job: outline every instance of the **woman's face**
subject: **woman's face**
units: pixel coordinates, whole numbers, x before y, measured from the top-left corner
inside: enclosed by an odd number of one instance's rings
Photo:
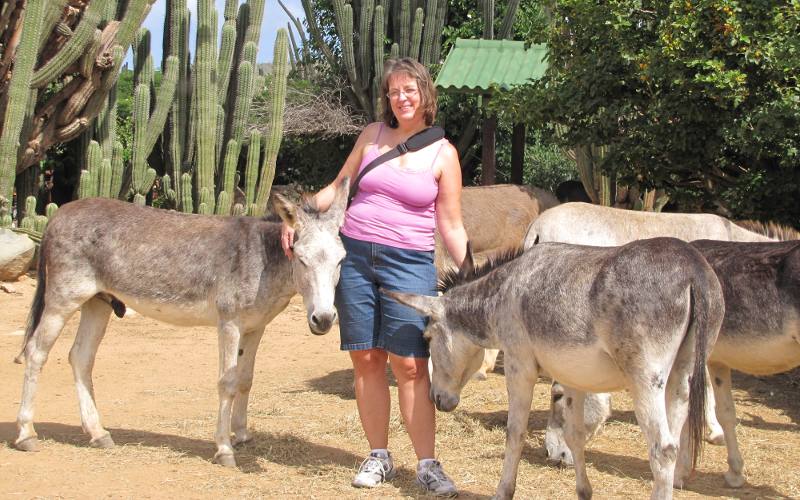
[[[421,97],[416,79],[404,73],[399,73],[391,76],[390,75],[388,96],[392,111],[399,122],[409,122],[418,119],[422,119]]]

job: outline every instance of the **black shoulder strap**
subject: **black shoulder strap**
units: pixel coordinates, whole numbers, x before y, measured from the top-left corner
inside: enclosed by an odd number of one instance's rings
[[[421,131],[411,136],[403,143],[399,144],[394,148],[376,158],[361,170],[351,186],[349,193],[347,205],[348,207],[357,193],[359,184],[364,175],[379,165],[402,155],[409,151],[417,151],[444,138],[444,130],[438,126],[432,126]]]

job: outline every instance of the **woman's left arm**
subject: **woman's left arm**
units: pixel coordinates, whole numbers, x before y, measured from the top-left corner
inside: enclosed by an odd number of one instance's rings
[[[466,255],[467,235],[463,225],[461,209],[461,198],[462,182],[461,169],[456,149],[448,142],[442,148],[439,154],[437,162],[441,172],[438,183],[438,195],[436,201],[436,221],[438,230],[449,253],[456,265],[460,267]]]

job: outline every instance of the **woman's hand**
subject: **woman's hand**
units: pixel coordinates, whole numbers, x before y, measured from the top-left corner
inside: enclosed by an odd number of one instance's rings
[[[293,250],[292,252],[295,230],[290,226],[284,222],[281,227],[281,246],[287,258],[292,259],[293,257]]]

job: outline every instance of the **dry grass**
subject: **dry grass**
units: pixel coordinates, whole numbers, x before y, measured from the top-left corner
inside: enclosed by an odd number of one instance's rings
[[[352,375],[347,357],[338,351],[337,331],[321,338],[307,334],[301,307],[294,301],[269,329],[258,358],[249,414],[249,427],[255,431],[255,440],[237,451],[238,469],[230,470],[209,463],[215,449],[213,439],[216,417],[216,341],[212,328],[177,329],[139,317],[114,320],[100,351],[94,376],[99,410],[118,446],[110,450],[92,450],[81,430],[67,356],[77,321],[73,319],[54,349],[40,383],[36,422],[42,441],[42,452],[28,455],[11,449],[22,368],[9,362],[17,351],[20,337],[7,335],[22,324],[32,289],[22,284],[23,296],[0,295],[0,310],[12,313],[0,319],[0,360],[0,376],[8,382],[0,387],[0,498],[222,498],[418,498],[420,493],[413,481],[415,457],[394,405],[390,433],[390,446],[401,474],[391,483],[370,492],[351,488],[349,483],[366,450],[352,392]],[[739,420],[738,435],[747,466],[748,485],[739,490],[725,488],[721,477],[726,468],[724,447],[707,446],[699,470],[686,491],[675,491],[676,498],[800,498],[800,431],[800,405],[795,374],[766,378],[738,376],[734,381]],[[462,499],[491,497],[502,468],[507,407],[503,374],[490,374],[488,381],[468,383],[456,412],[438,415],[438,455],[462,490]],[[589,475],[597,498],[646,498],[650,494],[651,478],[644,441],[634,420],[629,397],[615,394],[613,417],[588,449]],[[574,498],[574,471],[547,465],[541,445],[550,388],[544,383],[537,385],[518,480],[517,499]]]

